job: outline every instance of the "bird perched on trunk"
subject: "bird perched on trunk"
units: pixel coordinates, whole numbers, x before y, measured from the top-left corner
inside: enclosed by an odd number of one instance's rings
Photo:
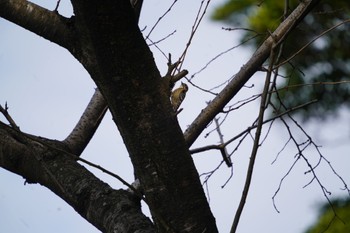
[[[188,90],[188,86],[186,84],[182,83],[181,82],[181,86],[173,91],[171,94],[171,101],[174,111],[177,112],[177,111],[184,99]]]

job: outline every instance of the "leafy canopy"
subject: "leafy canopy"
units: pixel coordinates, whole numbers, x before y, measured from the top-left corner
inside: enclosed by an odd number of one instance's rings
[[[287,87],[280,90],[274,102],[278,103],[277,98],[281,99],[284,107],[288,108],[299,105],[312,100],[316,99],[320,102],[309,106],[298,112],[306,121],[312,117],[323,119],[335,113],[342,106],[350,107],[350,87],[348,82],[350,71],[350,14],[348,10],[350,5],[349,1],[345,0],[332,1],[326,0],[320,2],[314,11],[306,17],[302,24],[295,29],[284,44],[283,51],[280,61],[283,62],[311,41],[316,40],[300,52],[283,67],[283,77],[279,83],[280,87]],[[242,30],[241,42],[249,40],[249,45],[257,48],[271,31],[275,29],[279,24],[298,4],[298,0],[281,1],[267,0],[228,0],[216,9],[212,16],[214,20],[224,21],[232,27],[243,27],[250,30]],[[337,24],[342,24],[322,36],[321,34]]]
[[[306,231],[306,233],[317,233],[321,232],[334,233],[339,233],[350,232],[350,224],[349,226],[350,220],[350,199],[339,199],[333,201],[333,208],[327,203],[321,208],[320,212],[320,216],[315,224]]]

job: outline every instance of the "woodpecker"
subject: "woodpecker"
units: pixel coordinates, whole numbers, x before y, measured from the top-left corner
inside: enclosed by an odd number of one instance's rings
[[[176,112],[183,101],[186,95],[186,93],[188,90],[188,86],[186,84],[182,83],[181,82],[181,86],[173,91],[171,94],[171,101],[174,111]]]

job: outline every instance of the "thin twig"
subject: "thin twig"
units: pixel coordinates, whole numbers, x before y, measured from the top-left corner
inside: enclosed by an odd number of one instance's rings
[[[225,146],[224,146],[220,148],[220,151],[222,155],[223,159],[228,167],[232,167],[232,163],[228,155],[228,154],[227,150]],[[215,116],[214,121],[216,125],[216,129],[219,136],[220,142],[222,146],[224,143],[223,133],[222,135],[221,131],[220,126],[217,118]]]
[[[350,22],[350,19],[349,19],[335,25],[328,29],[323,32],[310,41],[301,48],[290,57],[284,61],[276,65],[275,68],[279,67],[289,62],[290,61],[299,54],[306,48],[309,46],[318,39],[323,36],[329,32],[342,25]]]
[[[313,104],[317,102],[317,100],[313,100],[308,102],[289,109],[269,119],[265,120],[264,120],[263,124],[273,121],[279,118],[292,112],[305,107],[311,104]],[[220,144],[218,145],[210,145],[193,149],[190,150],[190,153],[193,154],[203,152],[209,150],[215,149],[220,150],[220,149],[222,145]],[[223,146],[226,146],[239,138],[257,127],[256,123],[252,125],[237,135],[226,142],[225,143]]]
[[[190,147],[217,114],[221,112],[225,105],[237,94],[256,71],[258,71],[270,54],[271,47],[277,40],[280,44],[286,37],[310,11],[319,0],[303,0],[299,4],[286,20],[282,22],[274,32],[273,36],[268,37],[263,43],[255,52],[249,60],[240,70],[235,76],[235,78],[230,81],[211,102],[208,106],[203,109],[196,118],[189,126],[184,133],[184,137],[187,144]]]
[[[60,3],[61,0],[57,0],[57,2],[56,6],[54,10],[56,12],[58,12],[58,10]]]
[[[197,85],[191,81],[191,79],[186,78],[187,82],[190,84],[194,87],[202,91],[210,94],[215,96],[219,93],[215,93],[209,90],[203,88],[198,85]]]
[[[246,179],[241,198],[239,205],[234,218],[230,233],[235,233],[237,229],[239,221],[245,205],[249,190],[252,178],[254,167],[255,161],[260,143],[260,138],[262,131],[263,122],[264,114],[266,109],[266,105],[268,94],[269,89],[272,70],[273,65],[275,61],[275,57],[274,53],[275,48],[273,45],[271,48],[270,61],[269,70],[266,75],[266,78],[263,91],[261,98],[260,108],[258,117],[257,126],[254,142],[251,154],[247,172]]]
[[[337,214],[333,206],[333,205],[328,196],[331,194],[322,183],[318,177],[315,170],[320,165],[322,161],[326,161],[330,168],[333,172],[341,181],[344,185],[344,188],[350,196],[350,191],[347,185],[344,180],[335,170],[328,160],[324,157],[319,149],[320,146],[316,145],[312,139],[297,121],[289,114],[286,114],[289,118],[302,132],[306,136],[307,140],[300,143],[297,142],[292,133],[290,127],[282,117],[281,119],[285,126],[289,134],[289,138],[288,142],[293,141],[298,151],[295,157],[296,158],[294,162],[287,172],[282,178],[276,191],[272,198],[274,207],[278,213],[279,211],[275,203],[275,198],[279,191],[284,180],[290,173],[294,167],[297,161],[299,161],[301,157],[309,168],[304,174],[311,173],[313,178],[302,188],[309,186],[314,181],[316,181],[326,199],[328,203],[331,207],[335,216],[342,221]],[[319,158],[315,165],[311,164],[303,153],[305,149],[312,145],[318,153]],[[279,96],[277,92],[277,97],[278,97],[283,108],[286,108]],[[277,108],[272,105],[275,109]]]
[[[172,4],[170,6],[165,12],[162,16],[159,17],[156,23],[155,23],[146,37],[145,40],[149,39],[150,36],[153,31],[162,19],[170,12],[172,8],[178,0],[174,0]]]
[[[233,50],[245,44],[249,41],[257,37],[258,36],[254,36],[249,38],[244,41],[243,41],[237,45],[234,46],[230,48],[225,50],[226,51],[221,52],[207,62],[201,69],[197,71],[192,74],[190,80],[194,79],[193,78],[204,70],[212,63],[219,58],[227,53],[228,53]]]
[[[207,0],[207,2],[204,8],[202,14],[201,12],[204,2],[204,0],[202,0],[196,17],[194,24],[193,24],[190,36],[188,40],[185,48],[182,54],[179,59],[179,61],[182,63],[179,63],[179,68],[177,69],[181,70],[182,65],[184,61],[188,50],[199,26],[200,25],[203,18],[206,13],[208,7],[211,0]]]
[[[18,131],[20,131],[20,129],[15,122],[8,112],[8,106],[6,101],[5,106],[5,108],[3,108],[0,104],[0,111],[4,116],[11,126],[13,128]]]
[[[101,166],[84,159],[80,157],[75,156],[77,160],[82,162],[103,172],[115,178],[121,182],[123,184],[133,191],[139,198],[145,201],[145,199],[143,195],[133,186],[123,179],[123,178],[116,174],[102,167]]]
[[[349,84],[350,82],[350,80],[340,80],[342,81],[337,81],[319,82],[308,83],[298,84],[290,85],[282,87],[274,91],[275,92],[281,91],[284,90],[288,90],[290,88],[294,88],[310,86],[323,85],[334,85],[345,84]]]
[[[147,45],[150,46],[155,45],[165,40],[176,33],[176,30],[174,30],[174,31],[170,33],[166,36],[162,38],[157,41],[152,41],[152,43]]]

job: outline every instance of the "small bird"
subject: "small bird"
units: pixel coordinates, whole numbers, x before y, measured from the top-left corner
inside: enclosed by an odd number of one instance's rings
[[[181,86],[173,91],[171,94],[171,101],[174,111],[176,112],[185,98],[186,94],[186,93],[188,90],[188,86],[186,84],[182,83],[181,82]]]

